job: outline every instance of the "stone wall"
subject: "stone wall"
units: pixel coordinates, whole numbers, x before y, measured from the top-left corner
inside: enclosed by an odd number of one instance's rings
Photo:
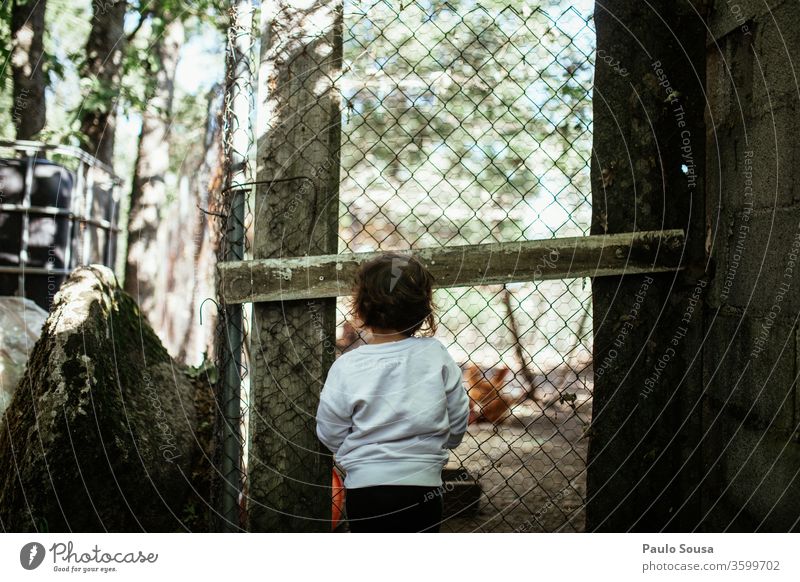
[[[595,409],[589,455],[587,530],[797,531],[800,513],[800,403],[795,385],[800,363],[797,323],[800,301],[800,168],[800,88],[796,63],[800,64],[800,17],[796,1],[711,0],[635,3],[622,0],[597,3],[596,20],[598,51],[594,102],[595,128],[592,176],[594,234],[679,226],[687,230],[686,270],[674,276],[654,275],[649,286],[642,277],[596,278],[593,284],[596,370],[609,360],[608,373],[595,378]],[[636,310],[637,293],[646,295]]]
[[[797,79],[800,54],[800,20],[796,1],[717,0],[710,14],[707,53],[707,213],[710,218],[713,276],[707,297],[706,336],[703,345],[703,382],[706,389],[702,425],[709,437],[702,443],[704,472],[702,528],[711,531],[785,531],[798,528],[800,512],[800,445],[796,426],[800,420],[796,382],[800,352],[798,348],[797,318],[800,307],[800,153],[796,141],[800,135],[800,86]]]

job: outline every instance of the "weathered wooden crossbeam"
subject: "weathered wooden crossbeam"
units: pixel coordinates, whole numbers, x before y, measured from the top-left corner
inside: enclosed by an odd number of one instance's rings
[[[431,271],[437,288],[486,285],[518,282],[663,272],[681,270],[685,233],[681,230],[666,230],[549,239],[508,243],[495,243],[414,250],[413,254]],[[351,293],[354,274],[361,263],[381,254],[376,252],[223,262],[218,266],[223,298],[228,304],[305,299],[343,296]]]

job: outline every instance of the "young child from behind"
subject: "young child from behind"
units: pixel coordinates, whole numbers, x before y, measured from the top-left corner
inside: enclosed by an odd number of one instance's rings
[[[329,371],[321,396],[317,414],[317,434],[322,443],[333,452],[340,466],[345,470],[346,510],[351,532],[438,532],[442,517],[441,472],[449,457],[449,450],[459,445],[466,431],[469,412],[468,396],[462,384],[462,371],[440,342],[432,336],[436,328],[432,302],[432,276],[417,259],[399,254],[387,253],[362,265],[356,276],[354,307],[357,316],[371,333],[369,343],[339,357]]]

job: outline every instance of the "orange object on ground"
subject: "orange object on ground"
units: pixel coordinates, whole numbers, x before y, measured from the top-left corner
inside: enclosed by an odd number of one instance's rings
[[[506,376],[510,373],[510,369],[504,366],[499,369],[489,380],[479,367],[470,362],[465,373],[470,401],[469,424],[484,420],[498,425],[509,416],[512,408],[524,398],[512,398],[503,392],[503,388]]]
[[[337,528],[342,518],[345,506],[345,490],[340,476],[336,468],[333,468],[332,475],[332,531]]]

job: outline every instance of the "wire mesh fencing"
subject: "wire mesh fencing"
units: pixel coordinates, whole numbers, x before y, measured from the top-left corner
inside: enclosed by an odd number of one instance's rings
[[[594,58],[593,2],[546,2],[536,7],[459,0],[428,2],[377,0],[344,2],[342,75],[330,80],[342,98],[338,233],[338,252],[389,251],[588,235],[590,221],[591,88]],[[587,430],[591,419],[592,365],[591,286],[586,278],[439,289],[435,295],[439,320],[439,337],[462,367],[471,402],[470,426],[463,443],[453,453],[444,474],[445,531],[580,531],[583,527]],[[338,355],[364,343],[347,299],[337,301],[335,349]],[[242,213],[224,232],[226,241],[249,240],[253,216],[245,196]],[[321,332],[285,338],[287,342],[331,341],[310,306],[303,325]],[[288,196],[302,203],[311,195],[297,184],[270,185],[268,196]],[[226,355],[243,372],[248,360],[245,317],[239,334],[241,363],[232,344]],[[247,441],[247,409],[241,425],[225,433],[242,447]],[[286,159],[321,135],[287,144]],[[246,396],[246,379],[232,374],[230,381]],[[550,263],[570,260],[549,251],[540,260]],[[235,203],[231,197],[219,214],[228,217]],[[301,132],[305,123],[302,114],[290,120]],[[294,405],[292,414],[313,415],[313,411]],[[317,353],[317,346],[296,346],[301,352]],[[292,83],[318,82],[313,75]],[[313,166],[303,173],[316,178]],[[228,497],[236,489],[229,479]],[[316,386],[323,378],[308,378]],[[299,176],[280,175],[287,181]]]
[[[340,251],[407,250],[436,246],[469,245],[589,234],[590,218],[591,89],[594,47],[591,3],[557,3],[537,8],[505,6],[496,9],[468,2],[378,2],[346,4],[344,50]],[[443,289],[435,292],[440,320],[439,337],[462,365],[473,408],[467,437],[453,455],[445,473],[445,531],[574,531],[582,529],[587,441],[584,434],[591,418],[591,287],[585,279]],[[340,302],[338,344],[343,352],[361,342],[346,299]],[[542,261],[569,261],[569,257],[544,255]]]

